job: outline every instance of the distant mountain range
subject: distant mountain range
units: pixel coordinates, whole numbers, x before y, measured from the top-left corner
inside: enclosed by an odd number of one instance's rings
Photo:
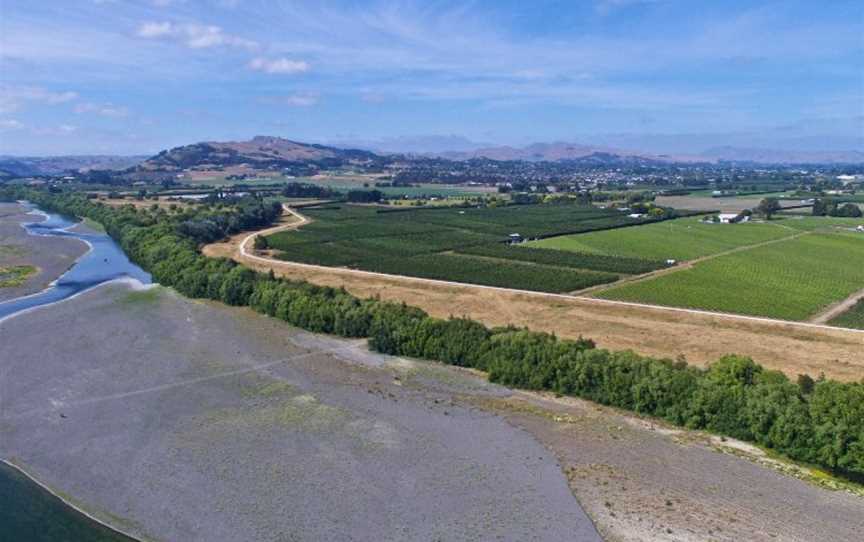
[[[331,145],[304,143],[273,136],[257,136],[248,141],[201,142],[165,150],[151,157],[94,155],[45,157],[26,157],[0,156],[0,177],[19,176],[60,175],[68,172],[94,170],[126,170],[130,173],[171,172],[196,167],[221,167],[245,164],[254,169],[260,169],[301,164],[313,164],[320,167],[335,167],[352,163],[405,158],[440,158],[458,161],[473,159],[539,161],[572,161],[597,165],[680,163],[708,163],[731,162],[758,164],[799,164],[817,163],[826,164],[864,164],[864,151],[794,151],[726,146],[712,148],[698,154],[656,154],[610,147],[563,142],[536,143],[523,147],[478,145],[458,136],[436,136],[413,138],[392,138],[377,144],[358,142],[343,142]],[[354,146],[379,147],[359,149]],[[423,151],[432,147],[438,150]]]
[[[564,160],[625,163],[642,162],[683,163],[705,162],[714,163],[723,161],[731,162],[770,164],[823,163],[827,164],[850,163],[864,163],[864,151],[859,150],[825,151],[785,150],[732,146],[713,147],[698,153],[654,153],[637,150],[629,150],[611,146],[564,142],[534,143],[523,147],[503,146],[475,143],[458,136],[419,136],[415,137],[393,138],[377,141],[336,142],[335,147],[348,144],[380,153],[401,153],[444,158],[454,160],[466,160],[476,158],[485,158],[495,160],[558,161]]]
[[[60,175],[68,172],[79,171],[84,171],[92,169],[113,170],[122,170],[133,166],[147,159],[147,156],[82,155],[75,156],[29,157],[7,156],[0,156],[0,177],[5,172],[14,176]]]
[[[864,163],[864,151],[849,150],[845,151],[793,151],[757,148],[747,148],[725,146],[708,149],[699,155],[713,161],[749,162],[755,163],[772,164],[819,163],[829,164],[852,163]]]

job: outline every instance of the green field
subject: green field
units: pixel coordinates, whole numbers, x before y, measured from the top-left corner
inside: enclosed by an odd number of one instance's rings
[[[835,326],[859,329],[864,329],[864,299],[861,299],[850,309],[829,321],[830,324]]]
[[[788,237],[796,232],[777,223],[706,224],[693,217],[689,217],[636,227],[549,238],[530,243],[534,247],[659,260],[673,259],[678,260],[688,260],[719,253],[735,248]]]
[[[509,233],[520,233],[524,238],[627,226],[639,222],[619,212],[590,206],[566,203],[474,208],[410,208],[396,209],[378,206],[334,205],[306,208],[302,211],[314,221],[297,231],[278,233],[268,237],[269,246],[277,250],[277,258],[319,265],[340,266],[379,272],[537,291],[566,292],[615,281],[623,274],[640,273],[663,267],[660,262],[629,258],[576,255],[548,250],[531,250],[505,246]]]
[[[769,317],[791,320],[805,320],[830,304],[844,299],[864,286],[864,236],[853,233],[814,233],[699,262],[692,268],[666,274],[655,278],[611,288],[598,294],[601,298]]]
[[[853,229],[859,225],[864,224],[864,218],[823,217],[815,216],[791,216],[781,215],[772,220],[773,223],[802,231],[812,231],[819,230],[834,231],[840,229]]]

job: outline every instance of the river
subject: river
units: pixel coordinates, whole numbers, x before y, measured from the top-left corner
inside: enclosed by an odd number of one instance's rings
[[[28,542],[128,542],[132,540],[88,518],[10,466],[0,463],[0,526],[0,540]],[[0,321],[26,310],[60,301],[108,281],[128,277],[149,285],[151,276],[129,260],[118,245],[106,234],[69,231],[77,222],[57,214],[45,213],[30,205],[32,215],[44,215],[45,221],[23,224],[30,235],[62,236],[82,240],[90,246],[90,250],[52,284],[41,292],[0,303]]]
[[[129,260],[120,247],[105,233],[82,233],[69,230],[77,223],[58,214],[44,212],[32,207],[32,214],[45,216],[45,221],[28,223],[24,225],[29,234],[75,238],[85,242],[90,246],[90,250],[48,288],[41,292],[0,303],[0,320],[27,309],[63,300],[83,291],[108,281],[125,277],[136,279],[145,284],[151,283],[151,276]]]

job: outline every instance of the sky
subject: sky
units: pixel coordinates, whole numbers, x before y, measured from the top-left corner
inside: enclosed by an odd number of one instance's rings
[[[601,144],[654,152],[695,152],[720,145],[807,150],[864,149],[864,3],[859,1],[741,1],[657,0],[481,1],[95,0],[0,0],[0,154],[31,155],[86,154],[146,154],[196,141],[245,139],[257,135],[275,135],[301,141],[436,147],[563,141]]]

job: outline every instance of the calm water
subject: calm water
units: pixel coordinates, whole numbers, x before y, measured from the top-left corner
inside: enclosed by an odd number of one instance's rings
[[[0,540],[11,542],[135,542],[130,538],[126,537],[99,524],[82,515],[14,469],[0,462],[0,533]]]
[[[0,542],[128,542],[132,540],[100,525],[79,513],[12,468],[0,462]],[[151,283],[150,275],[129,261],[118,245],[107,234],[81,234],[64,231],[76,223],[58,215],[49,213],[46,221],[25,225],[30,234],[72,237],[84,240],[92,246],[91,250],[81,258],[49,288],[40,293],[0,303],[0,319],[30,308],[62,300],[107,281],[122,277],[132,277],[144,283]]]
[[[106,234],[84,234],[65,231],[76,223],[57,214],[48,214],[46,221],[25,224],[27,231],[32,235],[44,235],[76,238],[88,242],[92,248],[88,253],[81,258],[49,288],[40,293],[0,303],[0,319],[26,309],[62,300],[107,281],[122,277],[132,277],[146,284],[151,282],[151,276],[135,264],[130,262],[118,245]]]

